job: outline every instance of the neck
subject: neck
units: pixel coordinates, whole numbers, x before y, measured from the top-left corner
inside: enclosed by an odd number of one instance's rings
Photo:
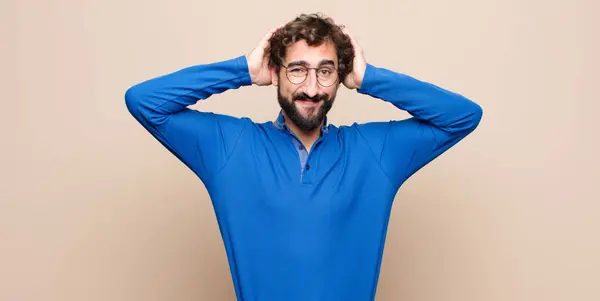
[[[315,142],[321,135],[321,129],[323,121],[320,126],[313,130],[307,132],[303,131],[286,117],[285,122],[288,127],[298,138],[309,152]]]

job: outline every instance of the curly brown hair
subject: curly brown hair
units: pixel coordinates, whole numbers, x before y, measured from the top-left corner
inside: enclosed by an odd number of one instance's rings
[[[299,40],[305,40],[309,46],[319,46],[327,42],[332,42],[335,46],[338,59],[338,74],[341,83],[352,70],[353,66],[353,61],[355,53],[349,36],[343,32],[343,25],[335,25],[330,18],[325,17],[319,13],[302,14],[277,30],[270,39],[267,52],[270,56],[269,67],[273,67],[279,73],[283,59],[286,56],[287,48]]]

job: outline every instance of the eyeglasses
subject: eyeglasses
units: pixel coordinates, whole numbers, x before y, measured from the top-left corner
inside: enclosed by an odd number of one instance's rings
[[[327,66],[316,68],[311,68],[300,65],[288,66],[282,64],[280,65],[286,69],[286,75],[289,81],[295,84],[301,84],[306,80],[308,73],[310,69],[314,69],[316,71],[317,79],[318,83],[323,86],[327,87],[331,86],[336,83],[338,78],[338,74],[337,70],[333,67]]]

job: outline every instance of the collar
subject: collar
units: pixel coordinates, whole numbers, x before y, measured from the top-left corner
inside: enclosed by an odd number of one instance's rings
[[[285,122],[285,118],[281,110],[280,111],[276,119],[273,123],[273,126],[278,129],[284,131],[290,131]],[[322,133],[327,133],[328,131],[328,120],[327,116],[325,116],[323,125],[321,128]]]

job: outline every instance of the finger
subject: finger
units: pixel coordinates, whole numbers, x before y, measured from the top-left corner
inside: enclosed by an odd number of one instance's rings
[[[350,37],[350,39],[354,41],[354,37],[353,36],[350,32],[346,26],[344,26],[342,30],[343,32],[344,33]]]
[[[349,36],[351,40],[354,40],[353,35],[351,34],[346,26],[343,26],[342,31],[345,34]]]
[[[342,28],[343,33],[345,33],[350,39],[352,45],[355,49],[360,50],[360,47],[357,42],[353,35],[351,34],[347,28],[347,27],[344,26],[343,30]]]
[[[282,23],[277,26],[269,30],[263,37],[259,42],[258,45],[263,48],[267,46],[269,40],[273,35],[274,33],[285,25],[285,23]]]
[[[267,40],[278,30],[282,28],[285,24],[286,23],[282,23],[275,27],[274,27],[270,30],[266,34],[264,37],[265,40]]]

